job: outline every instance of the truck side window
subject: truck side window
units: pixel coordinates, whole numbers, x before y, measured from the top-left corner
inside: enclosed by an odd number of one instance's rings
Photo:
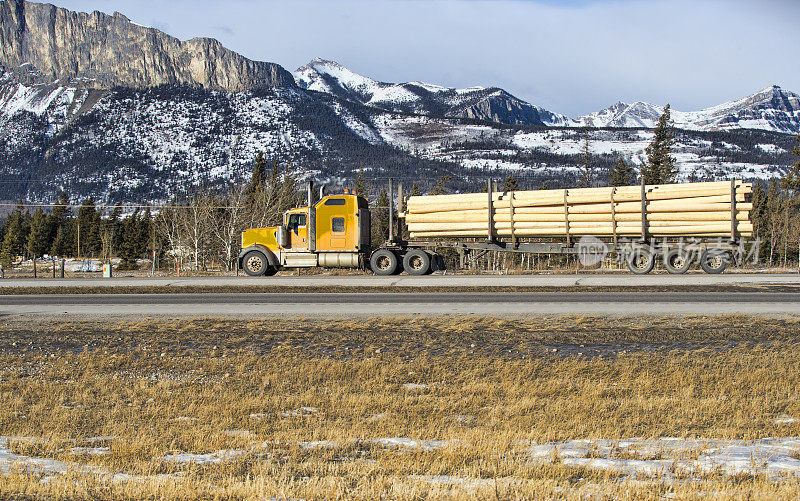
[[[345,231],[345,219],[341,217],[333,217],[331,227],[333,233],[340,233]]]
[[[287,226],[287,230],[296,232],[298,227],[306,225],[306,214],[291,214],[289,217]]]

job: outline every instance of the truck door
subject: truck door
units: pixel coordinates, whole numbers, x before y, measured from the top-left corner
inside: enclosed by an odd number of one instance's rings
[[[343,215],[338,215],[331,218],[330,248],[335,249],[345,249],[348,247],[347,242],[346,219]]]
[[[307,240],[307,218],[306,214],[290,214],[287,223],[287,229],[289,233],[292,249],[307,249],[308,245]]]

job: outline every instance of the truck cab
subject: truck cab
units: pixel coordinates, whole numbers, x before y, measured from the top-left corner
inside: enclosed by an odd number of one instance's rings
[[[370,252],[370,213],[367,201],[358,194],[345,192],[341,194],[323,196],[317,203],[285,211],[282,226],[245,229],[242,234],[242,250],[239,255],[239,266],[250,276],[272,275],[282,268],[321,267],[363,267]]]

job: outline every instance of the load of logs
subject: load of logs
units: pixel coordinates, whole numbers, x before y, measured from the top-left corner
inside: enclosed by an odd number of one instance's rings
[[[748,215],[753,205],[745,200],[752,191],[752,184],[734,181],[569,189],[473,193],[467,194],[413,196],[408,198],[404,215],[411,238],[442,237],[565,237],[589,235],[601,237],[724,237],[736,238],[752,236],[753,227]]]

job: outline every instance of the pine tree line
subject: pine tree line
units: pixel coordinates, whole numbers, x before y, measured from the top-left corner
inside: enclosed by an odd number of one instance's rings
[[[127,264],[135,263],[137,259],[146,256],[150,245],[148,237],[153,220],[149,207],[143,213],[139,210],[122,217],[120,205],[107,217],[103,217],[93,198],[85,199],[76,212],[72,210],[67,195],[62,192],[57,203],[48,214],[40,207],[31,212],[21,203],[8,215],[0,228],[0,262],[8,266],[20,260],[47,256],[55,258],[70,258],[83,257],[108,259],[112,256],[119,257]]]

